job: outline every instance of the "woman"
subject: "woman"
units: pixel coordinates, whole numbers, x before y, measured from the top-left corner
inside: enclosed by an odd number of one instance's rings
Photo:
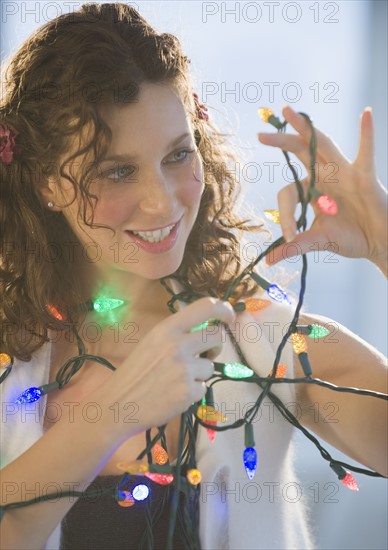
[[[228,165],[234,159],[192,88],[187,60],[175,36],[156,33],[134,9],[122,4],[88,5],[73,14],[62,16],[42,27],[17,53],[8,70],[6,92],[1,104],[2,148],[2,321],[4,325],[2,351],[14,358],[14,366],[2,385],[6,413],[3,446],[4,505],[58,491],[81,490],[93,482],[100,488],[112,486],[122,474],[117,465],[136,460],[159,427],[165,425],[165,445],[171,465],[180,461],[180,414],[207,395],[205,382],[214,377],[214,362],[237,362],[239,344],[248,365],[263,377],[269,373],[286,324],[291,322],[294,308],[274,303],[257,313],[237,312],[222,298],[242,268],[237,246],[242,230],[252,230],[233,214],[235,179]],[[201,514],[197,533],[196,505],[191,518],[178,518],[172,547],[235,548],[311,548],[313,544],[301,503],[293,507],[274,492],[294,480],[290,442],[291,426],[265,401],[272,414],[254,423],[255,442],[261,449],[255,486],[248,483],[241,464],[242,430],[223,430],[212,443],[201,426],[196,441],[196,465],[202,474],[201,493],[193,491]],[[1,523],[4,548],[83,548],[166,547],[173,500],[155,517],[165,489],[149,484],[155,506],[149,510],[138,502],[127,511],[110,497],[94,502],[65,498],[7,510]],[[283,235],[306,253],[313,242],[338,242],[340,255],[368,258],[386,272],[386,246],[384,234],[386,196],[374,173],[371,111],[362,114],[360,150],[353,165],[346,161],[330,139],[318,131],[318,162],[338,162],[342,184],[333,190],[321,183],[320,190],[334,196],[340,208],[336,217],[326,216],[316,207],[313,228],[297,235],[293,213],[299,197],[291,185],[278,194]],[[337,423],[316,422],[309,411],[313,403],[326,403],[328,391],[315,385],[281,385],[272,390],[284,403],[297,401],[301,409],[300,422],[353,458],[385,476],[384,403],[380,400],[337,394]],[[342,326],[336,336],[339,341],[328,357],[327,346],[319,340],[308,346],[315,377],[337,384],[385,391],[385,358]],[[25,388],[54,382],[67,360],[80,354],[78,334],[83,337],[88,355],[105,359],[117,369],[113,372],[90,358],[62,388],[53,387],[34,409],[14,402]],[[299,134],[261,135],[261,141],[295,153],[308,168],[310,129],[304,118],[287,107],[282,114]],[[259,389],[252,384],[230,382],[214,386],[214,402],[235,421],[257,397]],[[263,293],[252,278],[244,278],[230,297],[233,304]],[[288,343],[281,358],[291,376],[305,376]],[[275,322],[274,337],[248,338],[246,328]],[[253,499],[247,489],[272,487],[273,499]],[[101,297],[123,301],[121,307],[104,313]],[[330,321],[303,313],[298,322],[304,324]],[[181,299],[174,314],[167,306],[173,290]],[[210,319],[218,319],[223,324],[192,331]],[[272,264],[283,257],[284,247],[277,248],[270,257]],[[151,517],[155,528],[142,535]],[[377,429],[368,429],[372,418]],[[193,439],[187,432],[185,445]]]

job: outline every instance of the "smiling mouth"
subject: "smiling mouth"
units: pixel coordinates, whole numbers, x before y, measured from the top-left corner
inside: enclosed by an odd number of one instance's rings
[[[179,220],[174,223],[159,229],[153,230],[142,231],[132,230],[127,230],[125,231],[138,239],[140,238],[143,242],[156,243],[161,242],[167,239],[176,228],[180,222],[183,216]]]
[[[127,232],[147,242],[154,243],[164,241],[171,233],[174,229],[177,224],[173,224],[162,229],[151,231],[141,232],[143,231],[132,231],[128,230]]]

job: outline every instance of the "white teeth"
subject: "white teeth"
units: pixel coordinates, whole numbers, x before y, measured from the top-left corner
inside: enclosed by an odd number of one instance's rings
[[[157,231],[147,231],[143,232],[139,231],[131,231],[136,235],[138,235],[143,239],[149,242],[159,242],[167,237],[173,229],[174,225],[172,225],[165,228],[156,230]]]

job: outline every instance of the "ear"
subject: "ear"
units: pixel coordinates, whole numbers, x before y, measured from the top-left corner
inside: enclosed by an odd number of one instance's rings
[[[41,181],[38,185],[38,192],[42,199],[43,204],[45,208],[51,211],[61,211],[63,207],[59,206],[61,202],[59,194],[58,183],[54,177],[50,176]],[[49,206],[49,204],[52,205],[54,206]]]

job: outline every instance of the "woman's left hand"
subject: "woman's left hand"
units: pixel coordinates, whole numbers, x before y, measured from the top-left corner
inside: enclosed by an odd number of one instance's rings
[[[272,265],[282,259],[316,250],[330,250],[343,256],[367,258],[386,272],[387,252],[386,238],[387,232],[387,192],[376,177],[374,159],[374,144],[372,112],[370,108],[366,108],[361,115],[359,149],[355,160],[351,162],[344,156],[330,137],[316,129],[317,144],[316,151],[316,187],[318,191],[333,198],[339,207],[336,215],[329,215],[322,212],[313,199],[311,204],[315,215],[314,221],[308,230],[298,233],[294,216],[296,207],[299,201],[295,183],[285,186],[278,194],[280,221],[286,243],[275,248],[267,257],[268,264]],[[305,117],[286,106],[282,111],[285,119],[299,134],[259,133],[259,139],[264,144],[274,146],[293,153],[299,158],[306,168],[308,175],[301,183],[305,194],[308,188],[310,173],[309,145],[311,134],[310,127]],[[298,246],[288,246],[291,242]]]

